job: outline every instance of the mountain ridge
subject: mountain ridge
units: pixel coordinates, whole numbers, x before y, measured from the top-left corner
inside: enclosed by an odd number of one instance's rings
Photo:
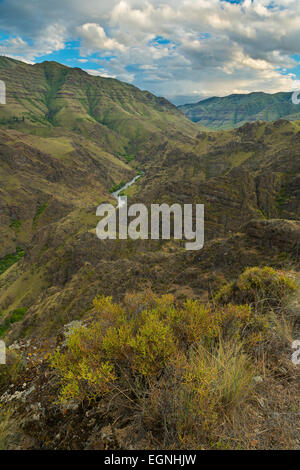
[[[296,120],[300,120],[300,110],[299,106],[292,103],[292,92],[280,92],[272,94],[261,92],[253,92],[244,94],[232,94],[222,97],[211,97],[194,103],[177,106],[190,120],[210,129],[231,129],[242,125],[248,122],[263,121],[267,121],[271,122],[279,119]]]

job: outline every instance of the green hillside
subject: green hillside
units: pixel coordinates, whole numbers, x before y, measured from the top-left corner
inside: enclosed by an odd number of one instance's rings
[[[2,127],[11,128],[41,136],[47,136],[52,135],[62,128],[64,133],[69,132],[76,133],[95,140],[109,150],[137,150],[139,144],[152,134],[156,133],[176,131],[194,133],[193,127],[188,121],[184,122],[176,107],[163,98],[158,98],[146,91],[142,91],[133,86],[114,79],[91,76],[79,68],[70,68],[55,62],[44,62],[40,64],[30,65],[4,57],[0,57],[0,79],[6,83],[7,93],[7,105],[0,107],[0,123]]]

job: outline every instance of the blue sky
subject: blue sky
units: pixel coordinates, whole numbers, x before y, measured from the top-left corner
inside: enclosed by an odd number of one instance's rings
[[[117,78],[167,98],[177,104],[194,101],[211,96],[222,96],[233,93],[290,91],[299,87],[300,73],[300,38],[299,30],[300,0],[116,0],[25,0],[0,0],[0,53],[31,63],[54,60],[73,67],[79,67],[94,75]]]

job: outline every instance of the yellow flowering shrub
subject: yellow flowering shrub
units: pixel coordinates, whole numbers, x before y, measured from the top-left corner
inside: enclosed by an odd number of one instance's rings
[[[235,283],[227,285],[217,295],[218,303],[204,304],[191,298],[179,304],[169,293],[160,297],[149,290],[141,293],[127,293],[122,304],[115,304],[110,297],[99,296],[94,301],[94,321],[88,325],[75,328],[67,338],[65,346],[59,347],[50,358],[51,366],[59,373],[61,384],[60,401],[106,399],[110,408],[130,410],[135,419],[139,415],[144,426],[161,430],[166,438],[171,436],[184,448],[196,448],[204,437],[210,435],[210,439],[218,441],[216,426],[224,419],[224,415],[238,409],[250,396],[255,385],[253,378],[259,358],[259,354],[268,343],[273,333],[272,320],[274,306],[295,289],[293,281],[285,275],[270,268],[252,268],[246,270]],[[263,310],[257,307],[267,298]]]
[[[262,312],[267,309],[272,308],[279,308],[283,305],[287,298],[296,288],[294,281],[287,275],[270,267],[253,267],[247,269],[240,275],[236,281],[225,285],[216,294],[215,299],[218,303],[225,304],[231,303],[240,304],[249,304],[254,306],[256,310]]]

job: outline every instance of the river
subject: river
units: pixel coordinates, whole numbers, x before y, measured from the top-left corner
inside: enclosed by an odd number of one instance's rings
[[[118,208],[122,207],[125,203],[123,199],[122,201],[122,196],[119,196],[120,193],[128,188],[136,182],[138,178],[139,178],[144,175],[144,171],[142,174],[136,175],[133,179],[128,182],[122,187],[118,190],[112,193],[112,195],[118,202],[117,208]]]

